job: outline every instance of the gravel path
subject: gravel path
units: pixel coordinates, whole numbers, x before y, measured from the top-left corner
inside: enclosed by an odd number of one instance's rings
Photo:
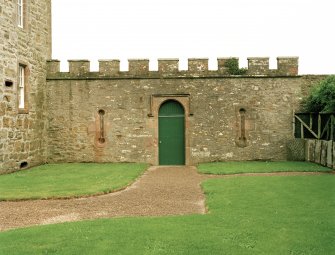
[[[205,198],[200,186],[201,182],[206,179],[215,178],[228,178],[240,176],[270,176],[313,175],[322,173],[295,172],[285,173],[238,174],[230,175],[204,175],[198,174],[195,167],[183,167],[150,167],[143,176],[133,184],[124,190],[110,194],[85,198],[62,200],[41,200],[10,202],[0,202],[0,231],[4,231],[9,229],[37,225],[49,224],[88,219],[128,216],[155,216],[172,215],[195,214],[203,214],[206,212],[205,203]]]
[[[132,185],[122,191],[100,196],[84,198],[64,200],[42,200],[11,202],[0,202],[0,231],[4,231],[9,229],[36,225],[57,223],[71,221],[76,221],[84,219],[103,218],[119,216],[159,216],[166,215],[201,214],[205,214],[205,198],[200,186],[205,177],[197,173],[195,167],[151,167],[147,171],[141,178]]]

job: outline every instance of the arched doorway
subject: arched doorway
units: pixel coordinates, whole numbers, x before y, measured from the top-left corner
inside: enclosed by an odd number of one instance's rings
[[[172,100],[168,100],[162,104],[159,110],[159,161],[159,165],[185,165],[185,112],[183,106],[179,102]]]

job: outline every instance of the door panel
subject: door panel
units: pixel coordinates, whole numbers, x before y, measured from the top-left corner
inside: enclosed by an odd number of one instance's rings
[[[170,100],[164,103],[161,107],[159,113],[159,165],[185,165],[185,123],[184,110],[182,106],[178,102]]]

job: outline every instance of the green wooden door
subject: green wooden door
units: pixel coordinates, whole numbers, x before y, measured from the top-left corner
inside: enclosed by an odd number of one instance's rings
[[[159,165],[185,165],[185,116],[183,106],[175,101],[171,100],[162,104],[159,111]]]

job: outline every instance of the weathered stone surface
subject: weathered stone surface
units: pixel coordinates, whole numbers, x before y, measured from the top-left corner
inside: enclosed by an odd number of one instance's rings
[[[118,60],[99,60],[99,71],[100,73],[104,73],[106,75],[115,75],[119,73],[120,69],[120,61]]]
[[[306,144],[307,141],[303,139],[292,139],[288,141],[287,147],[288,151],[287,155],[287,159],[291,161],[304,161],[306,152],[305,149],[307,147]]]
[[[174,64],[171,74],[165,69],[164,77],[158,72],[145,72],[141,74],[134,71],[147,66],[146,60],[133,62],[134,79],[126,71],[110,77],[94,73],[79,77],[63,73],[50,75],[48,79],[47,91],[48,113],[48,148],[49,162],[98,161],[104,162],[133,161],[157,164],[158,154],[158,136],[157,115],[153,114],[153,105],[151,100],[154,95],[161,95],[181,102],[181,98],[188,95],[189,101],[185,106],[190,114],[186,116],[186,135],[187,145],[185,149],[189,164],[195,164],[200,162],[230,160],[288,160],[287,144],[292,138],[292,126],[293,110],[298,108],[301,98],[301,92],[306,82],[303,77],[230,77],[220,72],[203,72],[195,67],[201,65],[202,61],[195,59],[190,72],[176,72]],[[105,110],[106,142],[103,147],[96,145],[96,119],[99,109]],[[245,110],[245,126],[246,146],[238,146],[241,129],[241,118],[239,112],[241,108]]]
[[[158,71],[161,73],[175,73],[179,71],[179,60],[177,59],[159,59],[158,62]]]
[[[248,58],[248,73],[254,75],[268,75],[269,73],[269,58],[263,58],[256,57],[252,58]]]
[[[188,70],[191,72],[197,73],[200,72],[204,72],[208,71],[208,59],[203,59],[191,58],[193,59],[188,59]]]
[[[78,75],[78,76],[82,74],[88,73],[90,70],[90,62],[87,60],[69,60],[69,73],[74,75]]]
[[[149,72],[149,60],[147,59],[130,59],[128,60],[129,64],[129,73],[133,75],[137,75],[146,74]]]
[[[45,96],[46,90],[46,60],[51,57],[51,5],[50,0],[37,0],[33,1],[24,1],[25,21],[23,28],[18,27],[16,23],[16,1],[1,1],[0,30],[0,83],[0,173],[9,172],[19,169],[21,162],[28,162],[29,166],[40,164],[46,162],[46,133],[45,124],[46,120],[45,116],[46,106]],[[27,73],[28,79],[26,84],[27,90],[26,99],[28,103],[27,112],[20,114],[18,108],[18,92],[17,88],[18,78],[18,68],[19,64],[25,65],[28,71]],[[35,141],[39,145],[33,148],[25,144]],[[37,126],[33,127],[28,125],[28,122],[35,122]]]
[[[277,64],[278,68],[277,73],[281,75],[297,75],[298,73],[298,58],[296,57],[278,57],[277,60]]]
[[[237,63],[239,63],[239,59],[238,58],[234,58],[231,57],[227,58],[219,58],[217,59],[218,65],[218,71],[224,74],[228,74],[228,68],[226,66],[227,61],[231,61],[233,59],[237,60]]]

